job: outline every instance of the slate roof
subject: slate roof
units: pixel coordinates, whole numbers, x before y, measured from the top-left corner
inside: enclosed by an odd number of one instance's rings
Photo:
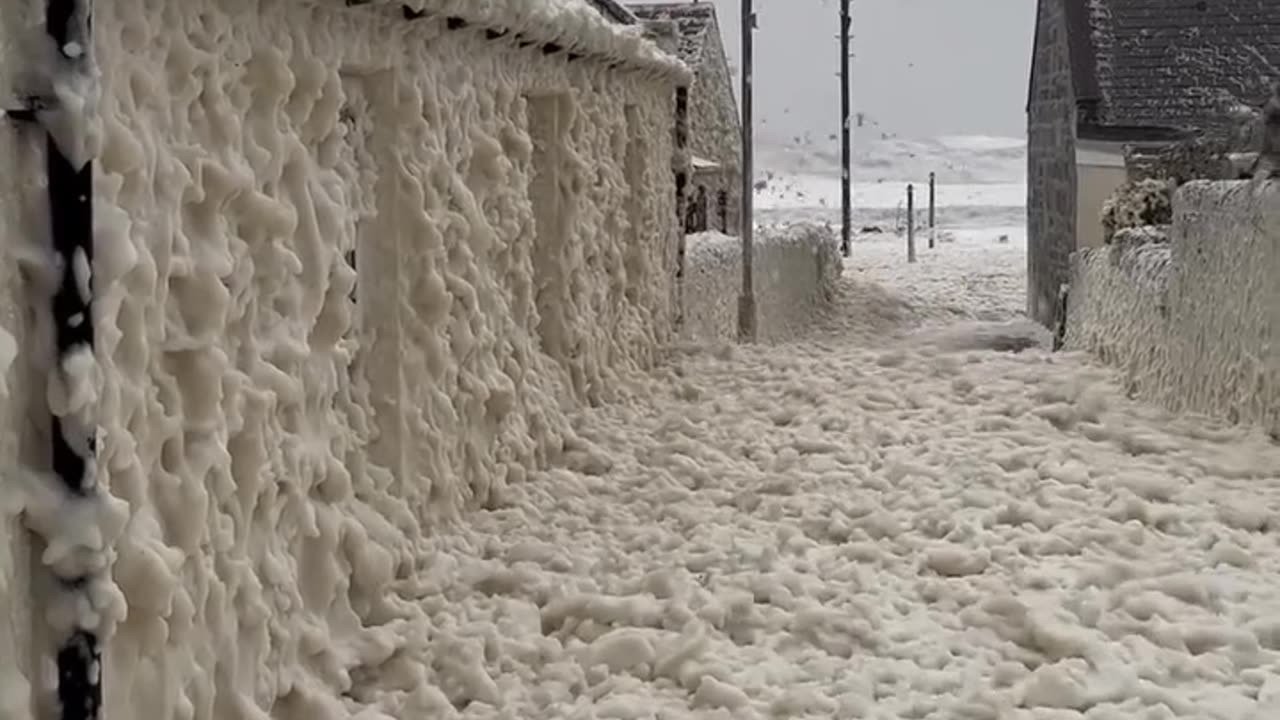
[[[1222,119],[1225,104],[1261,105],[1266,96],[1270,78],[1280,79],[1280,0],[1063,0],[1066,4],[1073,74],[1078,101],[1083,101],[1084,123],[1100,126],[1202,130]]]
[[[714,3],[706,0],[699,2],[632,3],[627,6],[633,14],[644,21],[670,20],[675,24],[678,36],[677,56],[691,68],[696,69],[701,63],[710,33],[718,32],[718,23]]]

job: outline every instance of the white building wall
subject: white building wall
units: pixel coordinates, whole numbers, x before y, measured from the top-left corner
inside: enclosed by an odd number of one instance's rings
[[[1078,140],[1076,149],[1077,177],[1077,218],[1076,225],[1077,249],[1103,246],[1104,234],[1101,221],[1101,215],[1104,204],[1127,179],[1124,157],[1123,145],[1119,143],[1105,143],[1096,141]]]
[[[114,574],[130,609],[105,658],[107,717],[260,718],[440,717],[485,687],[458,684],[449,671],[468,639],[432,621],[432,607],[445,602],[448,568],[433,565],[433,531],[476,507],[501,508],[521,487],[529,468],[545,468],[579,443],[566,415],[577,404],[610,401],[627,374],[650,365],[672,335],[676,232],[672,173],[673,79],[659,70],[641,73],[487,37],[476,25],[448,31],[442,19],[406,22],[399,9],[244,0],[101,0],[96,4],[103,144],[96,183],[99,361],[106,380],[101,396],[103,478],[132,511]],[[533,119],[547,101],[559,108],[551,131],[541,133]]]

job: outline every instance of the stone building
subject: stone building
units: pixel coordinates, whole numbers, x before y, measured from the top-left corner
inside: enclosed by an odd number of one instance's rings
[[[1220,123],[1231,104],[1257,105],[1265,97],[1267,73],[1280,64],[1280,3],[1251,0],[1039,0],[1028,100],[1028,313],[1046,325],[1057,324],[1059,290],[1068,282],[1070,255],[1079,248],[1102,244],[1100,215],[1104,201],[1126,180],[1125,148],[1153,148],[1203,132]]]
[[[687,97],[676,104],[687,109],[689,166],[680,171],[687,176],[676,180],[685,183],[684,211],[686,233],[713,230],[736,236],[740,226],[742,136],[740,119],[734,93],[732,76],[726,56],[715,6],[710,2],[680,2],[629,4],[630,11],[653,28],[660,43],[686,63],[694,73],[693,83],[687,90]]]

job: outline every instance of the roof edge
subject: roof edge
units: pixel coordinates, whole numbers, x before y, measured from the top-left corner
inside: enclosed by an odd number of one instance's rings
[[[1042,18],[1043,4],[1044,0],[1037,0],[1032,36],[1032,46],[1028,82],[1028,86],[1024,111],[1030,113],[1035,91],[1036,67],[1036,58],[1039,52],[1040,40],[1040,26]]]
[[[595,5],[559,6],[520,0],[354,0],[346,0],[342,5],[336,0],[332,0],[334,5],[393,8],[409,22],[439,21],[451,30],[462,31],[469,27],[485,31],[493,42],[521,42],[540,44],[546,54],[563,52],[573,56],[588,57],[611,66],[617,66],[670,79],[677,83],[688,82],[693,75],[687,65],[665,52],[645,36],[639,24],[625,25],[609,21]]]
[[[625,25],[633,25],[638,23],[638,18],[621,4],[616,0],[588,0],[591,5],[607,18]]]
[[[1180,141],[1192,136],[1191,132],[1182,128],[1152,126],[1112,125],[1096,123],[1080,123],[1077,127],[1077,138],[1085,140],[1116,142],[1151,142],[1155,143]]]

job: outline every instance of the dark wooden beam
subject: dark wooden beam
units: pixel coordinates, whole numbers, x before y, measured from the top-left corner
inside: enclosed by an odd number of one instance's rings
[[[94,351],[93,283],[84,288],[75,268],[93,265],[93,162],[86,159],[66,156],[52,133],[46,131],[46,166],[52,249],[58,258],[61,275],[51,303],[59,369],[69,354]],[[102,706],[102,655],[96,630],[78,619],[69,636],[64,639],[56,654],[58,711],[61,720],[99,720]],[[102,492],[95,486],[96,427],[83,428],[56,415],[51,418],[52,467],[69,496],[83,498]],[[91,45],[92,0],[48,0],[45,10],[45,30],[60,53],[60,61],[80,71],[87,70],[89,60],[84,51]],[[64,592],[85,593],[89,578],[78,576],[57,576]],[[38,109],[33,116],[40,121]]]

